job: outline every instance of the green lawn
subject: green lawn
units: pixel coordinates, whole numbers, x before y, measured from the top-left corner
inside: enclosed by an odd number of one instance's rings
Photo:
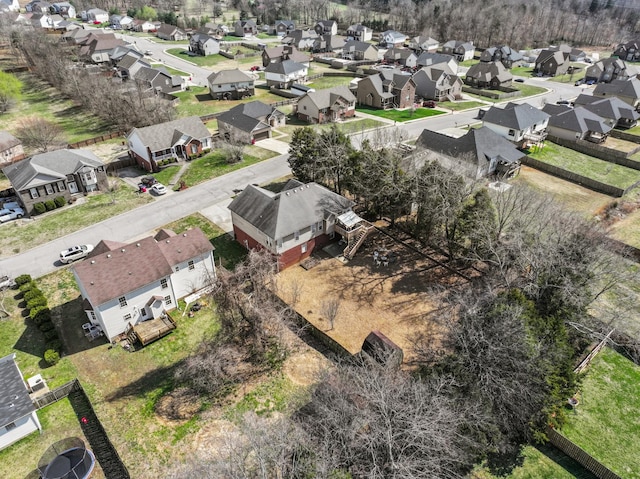
[[[640,180],[640,171],[611,163],[586,155],[550,142],[546,141],[544,147],[529,154],[533,158],[604,183],[624,189],[636,182]]]
[[[258,157],[245,153],[244,158],[241,162],[232,164],[226,163],[226,158],[223,152],[219,150],[208,154],[202,157],[191,161],[189,167],[186,172],[182,175],[181,180],[185,181],[187,186],[192,186],[241,168],[246,167],[264,160],[265,158]],[[273,152],[272,156],[277,155]]]
[[[115,195],[115,204],[111,195],[107,193],[87,196],[85,204],[76,204],[54,211],[43,216],[36,216],[34,221],[21,220],[4,225],[0,228],[0,243],[3,247],[0,251],[0,256],[7,256],[23,252],[28,249],[58,238],[135,208],[153,200],[147,195],[139,195],[131,188],[122,184]]]
[[[327,76],[323,76],[306,85],[317,90],[330,88],[338,86],[348,86],[350,82],[354,77]]]
[[[170,67],[163,63],[154,63],[151,65],[155,68],[162,68],[172,75],[185,76],[190,76],[190,73]]]
[[[613,350],[606,347],[596,358],[587,371],[581,388],[580,403],[577,407],[577,414],[568,416],[567,424],[562,428],[562,433],[609,468],[625,479],[636,479],[640,478],[640,396],[640,367]]]
[[[216,55],[200,56],[201,55],[192,56],[188,54],[188,50],[184,48],[171,48],[167,50],[167,54],[168,53],[182,59],[186,60],[195,64],[202,67],[219,65],[218,64],[230,61],[230,60],[220,55]]]
[[[522,83],[517,82],[513,82],[510,87],[521,91],[521,95],[514,98],[515,99],[520,99],[539,94],[546,92],[547,90],[546,88],[529,85]],[[511,98],[504,97],[502,98],[493,98],[477,95],[470,93],[465,93],[471,97],[488,102],[496,103],[503,102],[511,100]]]
[[[640,136],[640,125],[638,125],[634,127],[626,130],[624,131],[627,133]]]
[[[460,66],[466,67],[470,67],[478,63],[479,63],[479,59],[475,58],[473,59],[464,61],[459,63]]]
[[[533,73],[533,68],[529,67],[525,67],[519,66],[521,67],[515,67],[510,70],[511,74],[514,76],[531,77]]]
[[[176,108],[177,113],[179,117],[183,117],[195,115],[200,116],[208,114],[226,111],[241,103],[258,100],[268,104],[284,100],[285,98],[273,94],[266,88],[259,87],[255,88],[255,95],[241,100],[213,100],[209,94],[209,89],[206,87],[192,87],[187,91],[179,92],[175,94],[180,100]]]
[[[401,110],[385,110],[367,107],[365,106],[359,106],[356,110],[369,114],[396,121],[401,122],[428,117],[444,114],[445,112],[437,110],[425,108],[419,108],[412,112],[411,109]]]
[[[169,185],[170,181],[180,168],[181,167],[177,165],[173,165],[162,169],[160,172],[153,174],[157,181],[165,185],[165,186]]]
[[[310,127],[317,131],[322,131],[330,128],[334,125],[346,134],[356,134],[363,131],[389,125],[386,123],[368,118],[359,118],[340,123],[311,124],[298,120],[295,118],[291,118],[287,120],[287,125],[283,127],[278,128],[277,132],[283,133],[287,136],[276,138],[281,141],[289,142],[294,131],[303,127]]]
[[[486,105],[487,104],[477,101],[457,101],[455,102],[447,101],[445,102],[440,102],[436,105],[439,107],[456,111],[459,111],[469,109],[478,108]]]

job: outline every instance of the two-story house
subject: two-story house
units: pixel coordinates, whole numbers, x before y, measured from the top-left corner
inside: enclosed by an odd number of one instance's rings
[[[549,119],[548,131],[549,135],[568,140],[584,140],[596,143],[601,143],[605,141],[613,127],[602,118],[583,107],[572,108],[565,105],[546,104],[543,111],[551,115]]]
[[[219,53],[220,49],[220,41],[216,38],[207,34],[201,33],[195,33],[190,37],[189,51],[190,51],[198,55],[206,56],[215,54]]]
[[[506,87],[510,86],[513,80],[513,76],[510,71],[506,69],[502,63],[498,61],[492,62],[482,62],[472,65],[468,70],[465,77],[465,83],[473,87],[480,88],[498,89],[501,87]]]
[[[417,64],[417,56],[413,50],[405,48],[398,48],[394,47],[388,49],[385,53],[383,57],[385,63],[392,64],[397,64],[409,68],[415,68]]]
[[[379,43],[382,47],[391,48],[397,48],[402,47],[407,40],[408,37],[400,32],[393,30],[388,30],[381,33],[379,39]]]
[[[286,35],[295,30],[295,22],[291,20],[276,20],[274,27],[274,32],[278,37],[282,37]]]
[[[206,235],[197,227],[177,235],[172,230],[162,230],[155,235],[128,244],[101,240],[85,261],[75,264],[72,269],[83,300],[83,308],[91,324],[98,326],[110,340],[141,323],[159,318],[177,306],[179,300],[211,284],[215,277],[214,249]]]
[[[294,112],[299,119],[312,123],[319,123],[334,122],[355,116],[356,97],[353,94],[346,86],[333,87],[333,88],[311,91],[300,97],[297,103],[294,107]]]
[[[626,62],[616,57],[610,57],[599,61],[590,66],[586,69],[584,81],[588,82],[601,83],[608,83],[617,79],[622,80],[626,80],[632,75],[637,75],[638,73],[637,69],[626,64]]]
[[[249,19],[250,20],[239,20],[235,22],[234,27],[234,35],[240,37],[250,36],[257,35],[258,31],[257,25],[254,21]]]
[[[466,42],[455,40],[451,40],[443,44],[442,49],[442,53],[453,56],[458,62],[474,59],[475,47],[472,42]]]
[[[342,50],[341,58],[356,61],[368,61],[375,62],[379,60],[379,49],[370,43],[355,40],[351,40],[346,42]]]
[[[609,83],[601,83],[597,84],[592,95],[607,98],[612,97],[616,97],[627,103],[636,109],[640,109],[640,79],[634,76],[626,80],[622,80],[618,79],[614,80]]]
[[[310,58],[309,54],[299,51],[295,46],[289,45],[282,45],[280,46],[271,47],[263,49],[261,54],[263,67],[265,67],[272,63],[277,63],[286,60],[292,60],[298,63],[304,64],[308,67],[310,62]]]
[[[416,96],[425,100],[446,101],[453,101],[461,98],[463,81],[451,70],[447,63],[442,63],[431,66],[424,67],[414,73],[412,78],[416,86],[415,92]]]
[[[178,41],[185,40],[187,37],[186,32],[174,25],[163,23],[157,29],[156,36],[162,40],[173,41]]]
[[[290,180],[280,193],[275,193],[257,186],[249,185],[229,204],[232,220],[235,239],[247,249],[265,249],[276,257],[280,268],[285,268],[299,262],[327,244],[336,233],[336,221],[339,216],[351,210],[352,202],[316,183],[303,184],[296,180]]]
[[[198,116],[193,116],[140,128],[134,128],[127,136],[129,155],[134,158],[145,171],[157,171],[159,161],[170,158],[178,160],[188,160],[212,148],[212,135]]]
[[[290,32],[283,37],[281,41],[283,44],[295,46],[298,50],[307,50],[312,48],[315,42],[319,35],[312,29],[300,30],[302,29],[297,29]]]
[[[500,61],[506,69],[510,69],[523,61],[523,55],[517,51],[505,45],[488,48],[481,53],[480,58],[480,62],[491,62]]]
[[[547,129],[550,115],[538,109],[527,103],[517,104],[509,102],[503,109],[495,106],[490,107],[482,116],[483,125],[508,140],[514,143],[517,147],[525,149],[532,145],[540,144],[547,137]]]
[[[96,23],[105,23],[109,21],[109,13],[106,11],[99,8],[93,8],[86,11],[85,15],[86,21]]]
[[[621,60],[635,62],[640,61],[640,40],[635,39],[624,43],[618,44],[615,49],[612,56],[620,58]]]
[[[57,14],[61,16],[66,19],[76,19],[76,10],[74,6],[68,2],[56,2],[52,3],[49,9],[51,14]]]
[[[554,76],[566,74],[570,65],[569,54],[570,53],[557,50],[546,49],[541,51],[535,61],[534,73],[541,75]]]
[[[336,20],[318,20],[314,26],[314,31],[319,35],[323,35],[327,34],[336,35],[338,31],[338,26]]]
[[[419,53],[423,52],[436,53],[440,45],[439,41],[429,36],[420,35],[412,38],[409,43],[408,47],[413,50]]]
[[[27,214],[34,213],[34,204],[51,200],[61,196],[67,201],[74,195],[106,188],[107,184],[106,169],[104,164],[92,151],[81,149],[61,149],[36,155],[5,167],[3,171],[24,206]]]
[[[213,99],[236,100],[255,95],[254,84],[254,80],[252,77],[238,69],[231,70],[222,70],[213,73],[207,78],[210,94]]]
[[[7,131],[0,131],[0,165],[3,166],[20,160],[24,158],[24,152],[21,141]]]
[[[379,74],[371,75],[361,79],[357,85],[357,100],[358,104],[384,109],[391,108],[407,108],[414,105],[416,84],[413,80],[411,75],[397,70],[382,70]]]
[[[351,25],[347,28],[346,35],[348,41],[351,40],[362,42],[372,41],[373,32],[370,28],[358,23]]]
[[[305,81],[308,74],[308,68],[305,64],[298,63],[292,60],[284,60],[284,61],[267,65],[264,71],[266,83],[268,87],[273,86],[282,89],[290,88],[291,84]]]

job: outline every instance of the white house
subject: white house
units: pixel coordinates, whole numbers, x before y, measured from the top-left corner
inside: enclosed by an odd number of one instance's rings
[[[509,102],[504,108],[499,108],[493,105],[482,117],[483,125],[508,140],[521,147],[526,147],[541,142],[546,138],[550,115],[538,109],[527,103],[517,104]]]
[[[8,11],[19,12],[20,10],[20,5],[18,1],[19,0],[0,0],[0,12],[6,9]]]
[[[290,60],[285,60],[281,62],[268,64],[265,70],[265,79],[268,87],[275,86],[279,88],[289,88],[292,83],[305,81],[308,74],[308,68],[306,65]]]
[[[86,15],[87,21],[91,22],[95,22],[104,23],[109,21],[109,13],[106,11],[98,8],[94,8],[86,11]]]
[[[28,390],[21,372],[15,360],[16,355],[13,353],[0,359],[0,450],[5,448],[37,430],[42,430],[34,405],[29,396]]]
[[[407,40],[407,36],[399,32],[392,30],[388,30],[381,33],[379,43],[384,46],[388,48],[395,47],[401,47]]]
[[[161,230],[153,237],[148,237],[129,244],[102,240],[87,259],[73,267],[73,272],[83,298],[84,311],[92,324],[100,327],[107,338],[113,338],[123,333],[129,325],[134,326],[142,322],[158,318],[178,305],[178,300],[209,285],[215,276],[215,266],[212,245],[204,233],[197,227],[180,234],[167,230]]]
[[[74,6],[68,2],[55,2],[57,3],[52,3],[50,9],[51,13],[59,14],[66,19],[76,19],[76,10]]]

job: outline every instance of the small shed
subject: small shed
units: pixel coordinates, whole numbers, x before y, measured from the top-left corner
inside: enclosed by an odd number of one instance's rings
[[[403,361],[403,350],[386,336],[378,330],[373,330],[365,339],[362,346],[362,351],[384,366],[399,367]]]

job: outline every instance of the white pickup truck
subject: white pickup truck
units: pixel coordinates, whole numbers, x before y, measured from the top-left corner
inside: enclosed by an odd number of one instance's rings
[[[15,208],[13,209],[4,209],[0,210],[0,222],[3,223],[16,219],[24,217],[24,211],[20,208]]]

